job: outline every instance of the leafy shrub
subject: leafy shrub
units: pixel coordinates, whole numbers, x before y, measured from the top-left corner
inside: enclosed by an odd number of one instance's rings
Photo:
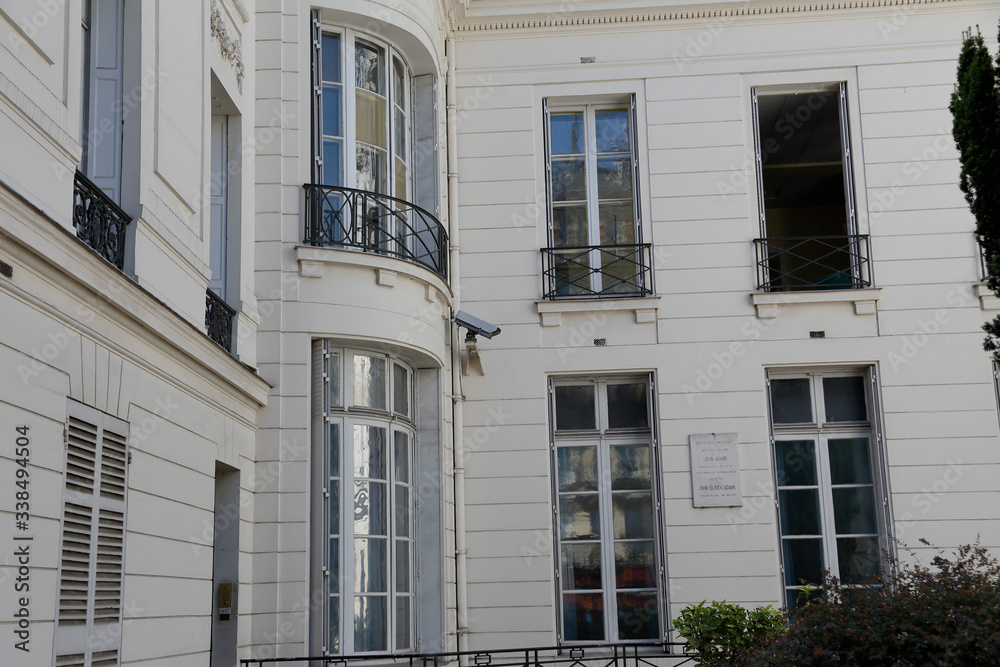
[[[701,663],[715,667],[724,667],[742,665],[747,654],[753,649],[771,641],[785,630],[785,615],[769,605],[750,610],[738,605],[715,601],[708,607],[704,601],[681,611],[679,618],[675,620],[674,626],[688,643],[688,650],[699,654]]]
[[[770,646],[760,646],[745,664],[753,667],[855,665],[870,667],[1000,665],[1000,562],[977,544],[960,547],[950,560],[940,552],[933,558],[931,568],[918,565],[894,566],[884,585],[850,589],[831,577],[826,581],[818,597],[791,613],[788,632],[777,635]]]

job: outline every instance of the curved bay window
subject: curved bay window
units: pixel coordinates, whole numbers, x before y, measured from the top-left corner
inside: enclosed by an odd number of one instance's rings
[[[384,353],[331,347],[329,341],[320,341],[314,350],[314,390],[317,457],[314,482],[322,485],[314,495],[313,517],[318,526],[313,537],[318,563],[316,571],[326,602],[322,611],[322,649],[324,654],[348,654],[414,650],[415,630],[414,566],[415,546],[414,482],[416,427],[414,411],[415,377],[413,368],[404,360]]]

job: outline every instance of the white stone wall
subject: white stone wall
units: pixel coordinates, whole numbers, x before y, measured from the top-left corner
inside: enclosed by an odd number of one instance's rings
[[[465,440],[503,419],[468,459],[469,589],[473,647],[544,645],[555,642],[555,628],[547,377],[569,374],[653,371],[656,378],[670,612],[705,598],[752,604],[779,603],[781,586],[764,378],[768,367],[874,366],[879,371],[895,537],[921,554],[920,537],[945,548],[977,540],[1000,549],[996,478],[998,469],[996,397],[979,327],[995,306],[977,296],[978,262],[972,219],[957,187],[958,165],[947,109],[962,32],[969,25],[996,25],[997,11],[983,2],[955,2],[870,9],[802,11],[784,15],[649,17],[611,23],[548,7],[544,15],[493,2],[468,11],[457,35],[463,307],[503,327],[502,336],[479,344],[486,376],[466,378]],[[756,285],[753,239],[759,236],[750,88],[760,84],[847,81],[860,233],[870,233],[877,302],[873,314],[849,302],[781,304],[776,318],[758,317],[751,295]],[[592,99],[625,92],[637,96],[643,241],[654,243],[655,323],[637,322],[636,309],[562,312],[557,326],[543,326],[539,310],[566,310],[542,303],[539,248],[547,246],[542,101],[546,98]],[[742,509],[695,509],[692,504],[688,435],[707,432],[739,432],[744,502]],[[809,339],[809,331],[826,331],[824,340]],[[606,338],[606,347],[593,347],[593,338]]]

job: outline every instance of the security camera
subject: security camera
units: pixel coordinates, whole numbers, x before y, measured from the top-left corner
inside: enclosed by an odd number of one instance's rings
[[[455,315],[455,322],[459,326],[467,329],[469,336],[481,335],[489,339],[500,333],[501,329],[495,325],[460,310]]]

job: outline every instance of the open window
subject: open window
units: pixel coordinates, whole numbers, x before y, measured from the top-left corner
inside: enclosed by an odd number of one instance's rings
[[[867,235],[859,235],[855,212],[855,200],[851,161],[851,143],[848,120],[846,83],[788,89],[754,88],[752,94],[761,236],[757,241],[758,290],[785,291],[862,288],[871,286]]]

